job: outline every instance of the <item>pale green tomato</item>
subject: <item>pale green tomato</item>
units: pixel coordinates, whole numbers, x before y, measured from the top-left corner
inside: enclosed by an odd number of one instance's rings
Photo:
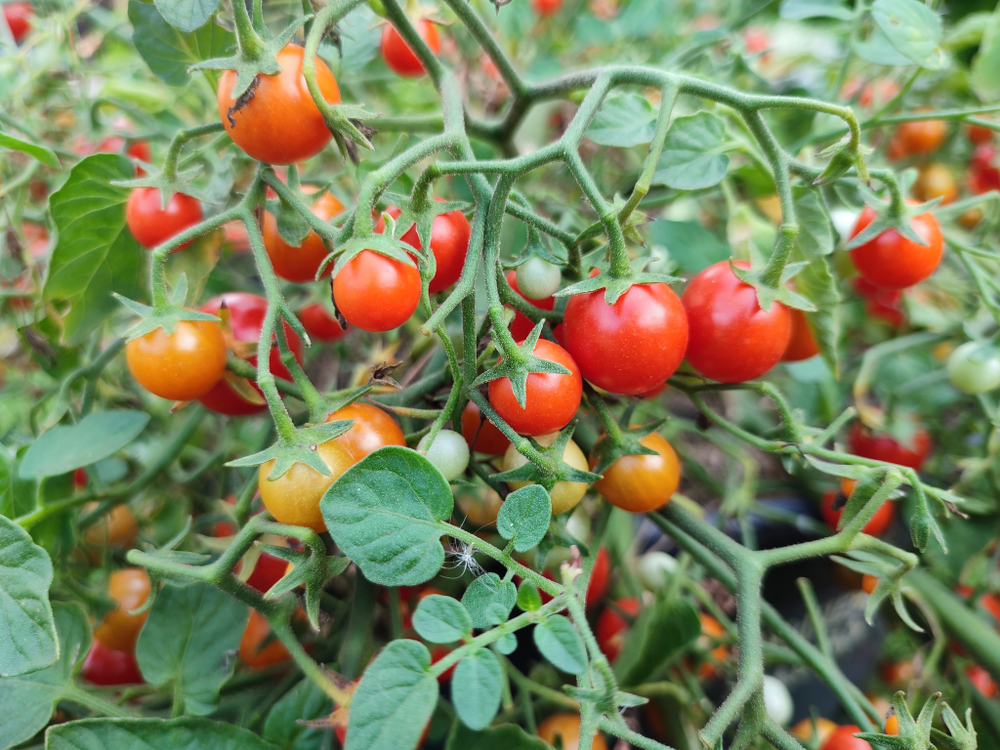
[[[646,589],[652,592],[664,590],[677,567],[677,563],[674,557],[664,552],[658,551],[652,551],[646,553],[639,558],[636,571],[640,581]]]
[[[980,342],[968,342],[956,348],[949,357],[947,363],[947,370],[950,381],[958,389],[969,394],[978,394],[988,392],[1000,387],[1000,352],[992,345]]]
[[[559,288],[561,280],[561,268],[533,255],[516,269],[516,277],[518,288],[522,295],[529,299],[538,300],[546,299],[554,294]]]
[[[468,465],[470,457],[469,447],[462,435],[452,430],[441,430],[434,439],[433,443],[428,446],[427,435],[418,443],[418,451],[424,452],[425,456],[444,476],[449,482],[455,480],[463,474]]]
[[[765,705],[765,709],[767,716],[780,726],[786,726],[791,720],[794,714],[794,706],[792,697],[786,685],[779,679],[770,675],[763,675],[763,693]]]

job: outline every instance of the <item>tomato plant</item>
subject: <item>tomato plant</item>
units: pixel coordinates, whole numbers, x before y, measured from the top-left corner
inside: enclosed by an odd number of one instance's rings
[[[300,245],[292,246],[283,239],[278,229],[277,219],[269,212],[264,215],[262,231],[264,245],[276,274],[287,280],[300,283],[314,280],[322,262],[329,254],[322,240],[314,231],[310,231]],[[337,216],[345,209],[337,198],[327,192],[312,205],[312,214],[323,221],[328,221]]]
[[[579,368],[567,351],[558,345],[545,340],[539,340],[534,348],[533,353],[541,359],[561,365],[569,373],[530,373],[526,379],[524,405],[519,404],[509,377],[490,381],[489,390],[490,405],[517,433],[536,436],[547,435],[558,431],[567,425],[576,413],[582,394],[582,382]]]
[[[425,70],[423,65],[408,43],[404,40],[397,29],[392,24],[386,24],[383,28],[381,40],[381,52],[387,66],[398,75],[405,77],[417,77],[424,74]],[[420,19],[416,25],[417,31],[423,41],[435,56],[439,53],[441,44],[439,35],[435,25],[430,19]]]

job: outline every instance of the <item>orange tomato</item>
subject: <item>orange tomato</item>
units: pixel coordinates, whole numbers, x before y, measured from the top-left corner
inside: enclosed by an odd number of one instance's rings
[[[310,466],[297,462],[282,476],[273,480],[268,478],[275,464],[274,458],[259,466],[258,486],[263,504],[278,523],[306,526],[319,533],[327,530],[319,506],[320,501],[326,490],[357,461],[342,444],[332,440],[317,446],[316,452],[330,470],[330,475],[323,475]]]
[[[537,726],[537,733],[540,738],[555,748],[558,736],[563,750],[578,750],[580,738],[580,726],[581,722],[579,714],[564,713],[551,716]],[[595,732],[592,743],[592,750],[607,750],[607,744],[600,732]]]
[[[355,420],[353,426],[345,433],[334,440],[344,447],[352,456],[356,463],[378,449],[391,445],[406,446],[404,434],[395,419],[387,412],[371,404],[356,402],[329,415],[325,421]]]
[[[239,650],[240,657],[245,664],[252,669],[260,669],[287,661],[292,657],[284,644],[273,635],[266,617],[256,610],[251,609],[248,621],[241,639]]]
[[[137,639],[147,617],[147,612],[133,615],[128,612],[142,606],[148,599],[151,592],[151,582],[145,569],[134,567],[116,571],[110,577],[108,583],[108,594],[118,604],[115,609],[107,613],[101,623],[94,631],[94,637],[113,650],[128,652],[134,651]]]
[[[313,281],[320,266],[329,253],[320,236],[312,230],[299,246],[293,246],[284,241],[278,230],[277,219],[268,211],[264,216],[262,232],[264,244],[274,270],[278,276],[289,281],[301,283]],[[331,193],[326,193],[314,203],[311,210],[316,217],[326,222],[343,212],[345,206]],[[324,271],[324,275],[329,275],[333,264],[329,264]]]
[[[628,455],[620,457],[604,470],[602,479],[595,482],[594,487],[609,503],[630,512],[639,513],[651,511],[666,505],[677,488],[680,478],[680,465],[676,454],[669,442],[659,434],[654,432],[641,439],[639,444],[656,451],[655,455]],[[590,462],[591,470],[597,464],[596,456],[592,456]]]

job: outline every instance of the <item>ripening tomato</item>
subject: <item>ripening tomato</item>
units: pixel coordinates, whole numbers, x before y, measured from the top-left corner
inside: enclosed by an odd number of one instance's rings
[[[424,67],[414,52],[392,25],[387,23],[383,28],[381,43],[381,51],[387,66],[397,74],[404,77],[418,77],[424,74]],[[441,44],[436,25],[428,19],[420,19],[415,25],[417,32],[435,56],[440,52]]]
[[[255,81],[255,87],[242,96],[238,105],[232,94],[236,81],[236,71],[228,70],[221,75],[217,98],[220,117],[226,130],[236,144],[253,158],[266,163],[284,165],[300,162],[318,154],[333,138],[308,89],[302,70],[304,48],[290,43],[276,55],[282,70],[276,76],[260,75]],[[334,105],[341,101],[338,84],[328,66],[317,56],[315,63],[317,84],[325,101]]]
[[[132,615],[130,611],[138,608],[145,604],[151,592],[151,582],[145,569],[134,567],[115,571],[108,579],[108,595],[118,604],[115,609],[107,613],[101,623],[94,631],[94,637],[110,648],[119,651],[132,652],[149,612]]]
[[[947,134],[947,125],[944,120],[936,119],[927,119],[901,123],[896,128],[892,135],[888,151],[890,158],[901,159],[918,156],[926,156],[938,150],[943,143]]]
[[[459,209],[434,216],[431,227],[430,246],[435,259],[435,273],[429,284],[429,293],[440,292],[448,288],[460,278],[467,254],[471,233],[470,223]],[[399,239],[418,250],[423,249],[414,223]],[[391,206],[385,211],[396,220],[401,214],[399,207]],[[380,216],[374,229],[378,233],[384,232],[385,226],[384,218]],[[440,202],[446,202],[440,198],[435,198]]]
[[[965,675],[975,689],[987,698],[991,699],[995,697],[1000,693],[1000,689],[988,671],[978,664],[970,664],[965,667]]]
[[[546,17],[551,16],[558,12],[562,5],[562,0],[531,0],[531,5],[536,14],[542,17]]]
[[[741,33],[747,53],[751,55],[755,55],[763,53],[770,48],[771,44],[770,34],[766,28],[761,26],[746,26]],[[769,55],[764,55],[762,59],[766,59]]]
[[[312,230],[299,246],[292,246],[283,239],[278,231],[277,220],[270,212],[265,212],[262,230],[264,245],[275,272],[278,276],[292,282],[302,283],[313,281],[320,266],[329,253],[320,236]],[[318,218],[326,222],[343,212],[344,206],[336,197],[329,193],[325,193],[311,207],[312,213]],[[323,275],[329,275],[332,265],[328,265]]]
[[[327,416],[326,421],[331,422],[345,420],[354,420],[352,427],[345,433],[334,439],[349,452],[355,462],[360,461],[371,453],[381,448],[392,445],[406,447],[405,436],[398,424],[390,414],[374,405],[360,402],[355,402]]]
[[[850,250],[852,262],[862,277],[875,286],[893,289],[902,289],[916,284],[930,276],[940,263],[943,252],[943,237],[936,218],[929,212],[911,218],[911,227],[928,245],[921,245],[902,236],[894,229],[888,228],[869,241]],[[870,207],[866,206],[859,216],[850,237],[858,236],[876,217],[876,212]]]
[[[602,479],[595,482],[594,487],[601,496],[614,506],[633,513],[644,513],[660,508],[669,502],[679,483],[680,475],[680,466],[676,453],[667,440],[654,431],[639,441],[642,446],[656,450],[656,455],[626,455],[620,457],[604,470]],[[598,460],[593,454],[590,461],[592,471]]]
[[[983,144],[976,148],[970,161],[968,179],[970,191],[975,194],[980,194],[994,190],[1000,190],[1000,168],[997,164],[997,150],[992,144]]]
[[[993,346],[979,342],[969,341],[959,346],[949,355],[946,367],[950,381],[956,388],[968,394],[977,394],[989,392],[1000,387],[1000,353]]]
[[[472,451],[489,455],[499,455],[504,453],[510,444],[510,440],[490,421],[482,417],[480,409],[473,401],[469,401],[463,410],[462,417],[462,434]]]
[[[19,45],[31,28],[31,19],[34,15],[33,7],[30,2],[11,2],[3,5],[3,11],[5,20],[9,27],[15,43]]]
[[[309,527],[318,533],[326,531],[326,525],[319,507],[320,501],[326,490],[357,461],[346,448],[334,439],[316,446],[317,454],[330,471],[330,475],[323,475],[310,466],[297,462],[282,476],[273,480],[269,478],[275,463],[273,458],[260,466],[258,474],[258,488],[264,505],[278,523]]]
[[[893,501],[887,500],[879,508],[862,529],[862,533],[874,536],[880,536],[888,529],[895,517],[895,505]],[[820,509],[822,518],[830,529],[836,531],[844,508],[833,508],[834,504],[837,499],[837,493],[833,490],[828,490],[823,496]]]
[[[84,531],[83,536],[86,543],[92,546],[99,547],[104,545],[118,547],[131,547],[135,540],[138,532],[137,520],[128,504],[123,503],[114,506],[99,520]],[[84,506],[84,512],[89,513],[97,507],[97,503],[91,503]]]
[[[298,316],[306,331],[312,339],[325,342],[333,342],[344,336],[347,328],[342,328],[338,320],[329,314],[324,306],[319,303],[314,303],[303,308],[299,311]]]
[[[918,178],[913,186],[913,191],[916,198],[921,201],[930,201],[941,197],[941,205],[945,205],[954,201],[958,196],[959,191],[954,175],[949,167],[941,163],[932,163],[922,167]]]
[[[467,521],[477,529],[488,526],[495,526],[498,515],[504,501],[497,492],[488,486],[467,486],[456,488],[455,503],[466,517]]]
[[[553,747],[560,747],[564,750],[578,750],[580,740],[581,720],[579,714],[567,713],[551,715],[537,727],[537,734],[540,738]],[[598,731],[594,734],[591,746],[592,750],[607,750],[607,745],[602,734]]]
[[[333,295],[338,309],[349,324],[366,331],[381,332],[392,330],[404,324],[414,313],[420,301],[421,283],[419,271],[414,267],[400,261],[366,249],[353,258],[341,269],[332,282]]]
[[[821,750],[872,750],[870,744],[864,740],[854,737],[854,734],[861,732],[860,728],[855,725],[843,725],[836,728],[829,736],[821,747]]]
[[[789,308],[791,319],[791,332],[789,342],[782,356],[782,361],[801,361],[812,357],[820,352],[809,326],[804,312],[793,308]]]
[[[586,493],[588,484],[584,482],[558,481],[550,492],[550,496],[553,515],[565,512],[576,506]],[[584,471],[588,470],[587,460],[581,449],[573,440],[569,440],[562,455],[562,461],[572,468]],[[525,465],[529,461],[511,444],[505,452],[501,471],[510,471]],[[555,441],[558,433],[537,437],[538,442],[543,446],[548,447]],[[509,481],[508,486],[512,491],[526,486],[531,482],[519,481]]]
[[[168,334],[162,327],[126,343],[126,359],[133,377],[148,391],[163,398],[179,401],[189,401],[204,395],[223,377],[226,361],[226,344],[220,324],[216,321],[197,321],[183,320],[178,322],[173,334]]]
[[[168,202],[166,208],[162,208],[161,192],[158,188],[140,187],[133,190],[128,199],[126,206],[126,221],[130,231],[139,244],[148,249],[154,249],[185,230],[199,223],[203,216],[200,202],[193,197],[180,193],[175,193]],[[187,242],[171,251],[176,252],[189,246],[192,242]]]
[[[631,622],[639,615],[640,607],[640,600],[634,596],[615,600],[613,604],[603,610],[597,620],[594,632],[598,645],[607,659],[612,662],[616,659],[625,641]],[[622,614],[630,619],[625,619]]]
[[[490,404],[501,418],[520,434],[534,436],[546,435],[560,430],[572,420],[579,407],[582,396],[582,380],[578,366],[567,351],[555,343],[540,338],[533,351],[536,357],[559,364],[569,370],[569,374],[549,373],[532,373],[527,376],[525,407],[521,408],[514,394],[509,377],[504,377],[490,381],[488,388]]]
[[[201,311],[220,316],[224,304],[228,312],[228,330],[223,330],[228,346],[244,358],[255,367],[258,363],[257,348],[263,323],[267,313],[267,302],[265,298],[254,294],[242,292],[230,292],[210,299],[201,307]],[[266,404],[252,402],[239,393],[225,380],[220,380],[211,390],[199,399],[203,405],[215,412],[231,416],[244,416],[258,413],[266,409]],[[287,380],[292,380],[291,373],[281,360],[280,350],[276,340],[271,349],[269,360],[271,372],[275,377]],[[302,362],[303,348],[301,340],[287,322],[283,322],[284,333],[290,349],[298,362]],[[262,391],[251,381],[250,385],[263,397]]]
[[[975,145],[980,145],[990,143],[993,139],[996,131],[991,128],[970,123],[966,123],[965,127],[966,135],[969,141]]]
[[[729,266],[729,261],[721,261],[701,271],[689,284],[681,299],[687,316],[689,333],[686,356],[691,366],[704,377],[726,383],[739,383],[758,377],[768,371],[780,360],[788,345],[792,324],[789,309],[779,302],[772,303],[770,310],[765,313],[759,306],[755,288],[739,280]],[[745,261],[736,261],[739,268],[750,267]]]
[[[564,340],[567,349],[579,366],[582,376],[596,386],[613,393],[634,395],[643,393],[663,383],[680,365],[688,345],[688,321],[680,298],[664,283],[634,284],[612,306],[605,303],[605,289],[573,295],[568,302],[564,317]]]
[[[81,668],[81,676],[84,680],[93,684],[105,686],[119,686],[141,684],[144,680],[133,652],[117,651],[107,646],[95,638]]]
[[[866,594],[872,594],[878,584],[878,579],[876,576],[869,574],[863,574],[861,588]]]
[[[877,436],[856,421],[850,429],[848,437],[848,447],[850,452],[861,457],[892,463],[911,468],[919,471],[931,448],[930,435],[921,429],[913,436],[910,447],[904,446],[887,435]]]
[[[793,737],[811,742],[815,733],[820,747],[838,727],[833,721],[825,718],[819,717],[815,719],[815,726],[812,718],[804,719],[797,723],[790,731]]]
[[[288,661],[291,656],[284,644],[273,635],[266,617],[256,610],[251,608],[247,624],[243,633],[239,647],[239,653],[243,662],[252,669],[261,669]]]
[[[893,713],[886,718],[884,728],[884,734],[889,735],[899,735],[899,720],[897,715]]]
[[[519,311],[515,311],[515,315],[509,326],[509,330],[515,341],[523,341],[531,332],[535,325],[529,318]],[[532,305],[543,311],[553,311],[555,304],[555,297],[550,297],[540,300],[529,299],[521,293],[517,282],[515,270],[509,270],[506,274],[506,279],[512,290]],[[556,329],[562,329],[561,323]]]
[[[701,628],[701,634],[697,640],[697,645],[700,650],[708,653],[709,658],[705,659],[698,667],[698,676],[702,679],[707,679],[717,676],[719,671],[713,662],[724,662],[729,656],[729,647],[724,643],[717,645],[713,644],[725,639],[728,631],[713,617],[703,612],[699,612],[699,616]]]

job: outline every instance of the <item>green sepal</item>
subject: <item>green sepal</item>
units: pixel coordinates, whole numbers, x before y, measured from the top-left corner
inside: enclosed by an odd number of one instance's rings
[[[950,735],[932,727],[930,734],[936,746],[945,750],[976,750],[978,746],[976,733],[972,721],[972,708],[967,709],[964,727],[960,719],[951,707],[946,703],[941,703],[941,716],[950,734]]]
[[[839,142],[820,152],[819,157],[829,157],[829,162],[820,175],[814,180],[813,185],[820,186],[830,184],[844,175],[853,168],[863,184],[867,185],[870,179],[864,157],[872,152],[871,148],[859,144],[857,149],[850,149],[850,135],[847,135]]]
[[[323,409],[327,414],[331,414],[356,402],[372,390],[373,385],[371,383],[343,391],[339,391],[324,397]]]
[[[139,188],[158,188],[161,193],[161,210],[165,210],[172,197],[178,193],[192,197],[204,203],[212,204],[216,203],[209,194],[193,186],[193,182],[202,171],[201,166],[179,172],[172,178],[168,178],[160,169],[153,165],[145,165],[147,175],[133,179],[125,180],[115,180],[110,183],[115,186],[132,189]]]
[[[553,265],[564,266],[567,260],[558,256],[551,250],[551,240],[547,235],[543,235],[532,226],[527,226],[527,243],[517,258],[509,264],[505,264],[505,268],[516,268],[524,263],[532,257],[537,257]]]
[[[626,293],[632,285],[658,283],[673,284],[683,280],[680,278],[664,274],[646,273],[643,269],[652,259],[648,257],[633,259],[630,263],[632,272],[628,277],[620,278],[612,276],[609,270],[604,269],[605,264],[600,265],[598,274],[577,283],[564,288],[555,293],[555,297],[570,296],[605,289],[605,302],[609,305],[614,305],[622,295]]]
[[[306,614],[313,629],[319,631],[319,613],[320,595],[327,581],[331,578],[343,572],[352,563],[348,557],[326,556],[318,560],[312,552],[312,548],[308,546],[301,550],[269,545],[261,545],[267,553],[291,563],[295,566],[274,584],[264,595],[267,599],[276,598],[301,586],[305,587],[304,601]]]
[[[139,338],[159,328],[163,328],[168,335],[173,335],[179,321],[221,321],[216,315],[181,307],[187,292],[186,276],[182,274],[178,281],[171,298],[171,304],[163,309],[157,309],[115,293],[112,294],[121,304],[140,317],[139,321],[125,332],[124,336],[129,341]]]
[[[395,220],[395,229],[392,236],[397,239],[407,232],[412,226],[416,225],[418,238],[422,248],[426,250],[430,245],[431,232],[433,221],[436,216],[458,210],[463,212],[470,208],[470,203],[462,201],[439,201],[430,199],[426,196],[410,196],[394,193],[388,193],[383,197],[402,212]]]
[[[874,191],[860,185],[859,190],[865,203],[876,212],[876,216],[869,225],[847,243],[846,249],[850,250],[858,247],[872,240],[887,229],[894,229],[903,237],[922,246],[927,246],[927,242],[912,229],[911,219],[936,207],[943,200],[939,197],[929,201],[911,206],[901,199],[882,201]],[[914,170],[907,170],[900,177],[900,194],[906,194],[915,178],[916,174]]]
[[[323,274],[331,259],[336,258],[332,276],[337,276],[346,264],[361,253],[366,250],[391,258],[414,268],[418,267],[412,256],[417,256],[421,261],[426,260],[423,252],[417,250],[408,244],[392,237],[387,234],[373,234],[367,237],[354,237],[345,242],[337,252],[329,256],[324,260],[317,272],[317,277]],[[391,225],[387,221],[387,229]],[[386,214],[390,222],[391,218]]]
[[[521,481],[532,482],[540,484],[550,491],[557,481],[565,481],[581,483],[591,483],[600,479],[600,475],[577,469],[563,462],[562,458],[564,450],[576,427],[576,421],[572,421],[549,447],[542,446],[532,438],[528,438],[534,448],[555,462],[556,470],[554,475],[547,476],[543,475],[536,465],[530,461],[522,466],[509,471],[493,474],[492,478],[498,482]]]
[[[641,444],[640,440],[651,434],[664,424],[666,420],[661,419],[647,425],[636,427],[623,426],[621,432],[621,439],[615,443],[606,435],[599,439],[592,451],[592,455],[598,458],[597,462],[593,468],[596,473],[600,474],[619,458],[628,455],[657,455],[656,451]]]
[[[739,280],[755,288],[759,305],[762,311],[768,312],[774,302],[779,302],[787,307],[814,313],[817,309],[813,302],[789,288],[788,282],[808,264],[804,262],[787,263],[776,288],[765,279],[766,262],[751,242],[750,244],[751,266],[748,270],[737,267],[733,260],[729,260],[731,270]]]
[[[528,374],[535,373],[569,374],[569,370],[560,364],[537,357],[533,353],[545,322],[539,322],[520,345],[515,344],[514,349],[518,352],[518,356],[510,356],[510,352],[493,366],[484,372],[472,383],[472,387],[477,387],[491,381],[506,377],[510,380],[513,393],[520,407],[525,409],[526,399],[526,387]],[[505,330],[502,334],[493,329],[491,333],[496,350],[505,352],[503,335],[510,336]]]
[[[932,725],[937,708],[941,701],[941,693],[935,693],[929,697],[923,706],[917,719],[913,719],[906,704],[905,695],[901,690],[893,696],[893,710],[899,722],[899,735],[890,735],[879,733],[858,733],[854,735],[867,741],[877,747],[889,748],[891,750],[930,750]]]
[[[342,420],[298,428],[290,439],[283,439],[257,453],[227,462],[226,467],[245,467],[258,466],[274,458],[275,464],[267,479],[276,480],[285,474],[297,462],[311,467],[324,476],[330,476],[330,470],[317,454],[316,447],[345,433],[353,426],[353,420]]]
[[[630,708],[644,705],[650,701],[645,697],[619,690],[615,694],[615,701],[617,706],[624,708]]]

